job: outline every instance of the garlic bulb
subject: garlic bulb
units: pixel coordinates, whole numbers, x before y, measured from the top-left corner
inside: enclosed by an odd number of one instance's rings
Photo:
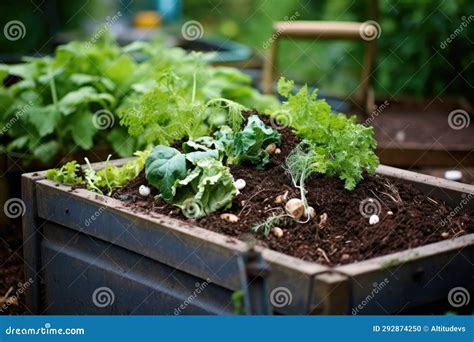
[[[286,203],[285,208],[288,214],[292,216],[293,218],[297,219],[301,218],[305,211],[304,205],[303,201],[299,199],[294,198],[292,199],[291,199]]]

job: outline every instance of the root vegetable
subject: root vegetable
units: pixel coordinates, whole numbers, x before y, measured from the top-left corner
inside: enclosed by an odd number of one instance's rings
[[[327,221],[328,217],[327,213],[322,213],[324,214],[320,215],[320,221],[319,225],[321,226],[325,226],[325,225]]]
[[[314,208],[310,206],[308,207],[307,207],[305,215],[310,219],[314,218],[316,216],[316,212]]]
[[[239,217],[233,214],[229,213],[224,213],[220,215],[220,218],[227,221],[231,223],[235,223],[239,221]]]
[[[271,231],[273,235],[277,237],[277,238],[281,238],[284,234],[284,232],[281,228],[277,227],[273,227]]]
[[[281,149],[280,148],[276,148],[274,152],[274,154],[281,154]]]
[[[293,218],[298,219],[302,217],[305,211],[304,205],[303,201],[299,199],[294,198],[292,199],[291,199],[286,203],[285,208],[288,214],[292,216]]]
[[[268,145],[265,149],[265,151],[269,153],[270,154],[274,154],[277,148],[276,144],[274,143],[272,143]]]
[[[150,188],[148,186],[144,185],[140,185],[139,190],[139,194],[142,196],[149,196],[151,192]]]

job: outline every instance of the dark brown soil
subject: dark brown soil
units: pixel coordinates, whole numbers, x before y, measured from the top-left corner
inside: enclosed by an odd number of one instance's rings
[[[455,151],[459,150],[468,151],[474,147],[472,137],[474,133],[474,125],[469,125],[461,129],[454,129],[450,127],[448,117],[450,112],[461,108],[460,103],[445,101],[438,99],[427,101],[410,101],[406,99],[399,102],[389,99],[383,107],[378,107],[382,110],[371,115],[368,123],[374,127],[376,138],[381,147],[389,147],[410,149],[410,146],[415,146],[428,150]],[[367,119],[363,118],[362,122]]]
[[[21,229],[20,225],[12,225],[11,227],[0,227],[0,273],[0,315],[19,314],[27,314],[28,312],[24,305],[24,294],[21,288],[25,288],[22,284],[24,281],[24,265],[22,255],[22,242]]]
[[[286,222],[278,224],[285,234],[279,238],[270,233],[267,237],[262,232],[254,233],[252,227],[273,215],[284,213],[284,204],[275,204],[276,197],[288,191],[290,198],[299,198],[299,194],[292,186],[291,180],[283,168],[285,158],[299,141],[289,129],[282,129],[281,154],[273,155],[265,170],[259,171],[250,166],[243,165],[230,167],[235,179],[243,178],[248,184],[235,199],[232,208],[225,212],[239,216],[239,222],[229,223],[221,218],[221,213],[217,213],[194,222],[198,226],[247,241],[252,233],[257,239],[257,243],[277,251],[303,259],[329,265],[346,264],[460,236],[474,231],[474,213],[459,213],[449,221],[445,221],[452,209],[437,198],[429,198],[410,185],[398,180],[380,176],[366,175],[354,191],[346,191],[340,179],[318,176],[314,177],[307,182],[308,202],[316,211],[318,217],[305,224],[293,222]],[[147,184],[143,172],[139,177],[117,191],[116,195],[124,196],[132,210],[151,211],[193,222],[182,215],[178,209],[163,202],[155,202],[152,196],[143,199],[138,193],[139,184]],[[369,225],[369,219],[362,214],[360,209],[370,198],[380,206],[380,223],[373,225]],[[321,215],[327,215],[327,220],[323,225]]]

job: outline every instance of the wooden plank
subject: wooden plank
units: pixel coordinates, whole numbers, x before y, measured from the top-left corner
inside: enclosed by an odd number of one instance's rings
[[[37,218],[36,214],[37,210],[36,203],[37,205],[35,189],[36,191],[35,182],[42,176],[29,174],[22,177],[21,181],[22,195],[22,199],[25,204],[25,213],[22,219],[23,235],[23,253],[25,280],[31,279],[32,285],[27,287],[25,291],[25,307],[34,314],[41,314],[40,296],[41,290],[41,280],[40,273],[41,263],[40,250],[41,228],[41,223]]]
[[[273,26],[273,31],[277,33],[282,37],[299,38],[332,39],[338,39],[361,40],[361,29],[363,29],[365,24],[358,22],[323,21],[303,21],[299,20],[297,21],[289,22],[285,21],[281,22],[276,22]],[[377,29],[372,25],[376,35]]]

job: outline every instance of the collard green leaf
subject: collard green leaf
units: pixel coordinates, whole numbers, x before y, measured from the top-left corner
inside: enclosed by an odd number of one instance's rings
[[[165,201],[171,201],[175,194],[173,187],[176,181],[180,180],[185,178],[187,174],[186,159],[185,155],[173,148],[161,145],[157,145],[152,151],[146,160],[145,165],[145,172],[146,178],[150,184],[159,189]]]

